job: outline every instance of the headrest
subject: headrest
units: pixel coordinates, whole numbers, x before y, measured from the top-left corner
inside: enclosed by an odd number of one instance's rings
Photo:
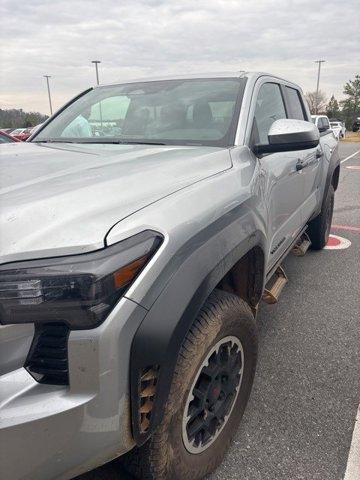
[[[200,102],[195,103],[193,109],[193,122],[199,126],[203,126],[205,127],[213,122],[213,117],[211,109],[208,102],[202,101],[198,101]]]
[[[169,124],[171,125],[176,124],[180,124],[184,121],[185,117],[185,108],[182,104],[178,103],[173,103],[165,105],[161,108],[160,114],[161,122],[164,124]]]

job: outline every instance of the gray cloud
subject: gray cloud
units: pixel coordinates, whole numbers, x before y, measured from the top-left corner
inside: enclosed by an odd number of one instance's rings
[[[21,107],[46,112],[48,108],[43,73],[53,75],[51,82],[54,106],[59,108],[66,100],[95,82],[94,68],[90,63],[92,59],[101,59],[100,74],[102,84],[130,78],[176,73],[225,70],[260,70],[278,74],[297,82],[306,90],[314,90],[316,80],[316,67],[313,61],[319,58],[326,59],[322,74],[321,87],[329,97],[332,93],[341,98],[343,84],[360,71],[359,45],[360,41],[359,0],[326,0],[258,0],[254,1],[232,0],[163,1],[149,0],[101,0],[97,1],[83,0],[28,0],[17,4],[12,0],[2,0],[0,14],[2,19],[1,40],[1,55],[0,102],[3,107]]]

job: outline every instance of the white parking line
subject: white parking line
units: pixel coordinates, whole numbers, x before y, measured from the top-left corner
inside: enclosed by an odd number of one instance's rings
[[[342,160],[341,161],[340,163],[342,164],[343,163],[357,155],[359,152],[360,154],[360,150],[357,151],[351,155]]]
[[[351,444],[348,459],[344,480],[360,480],[360,404],[359,406],[355,422]]]

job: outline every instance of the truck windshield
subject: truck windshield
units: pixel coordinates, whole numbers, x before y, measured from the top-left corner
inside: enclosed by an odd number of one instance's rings
[[[195,79],[155,81],[98,87],[89,91],[81,96],[62,111],[43,129],[34,137],[33,142],[113,143],[198,145],[206,145],[223,147],[233,145],[240,106],[246,79],[232,78],[210,78],[208,79]]]

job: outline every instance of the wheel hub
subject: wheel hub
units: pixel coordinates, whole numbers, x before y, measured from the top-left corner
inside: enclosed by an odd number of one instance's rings
[[[241,383],[244,363],[243,349],[240,340],[232,335],[222,339],[213,347],[200,367],[187,399],[184,411],[182,430],[184,446],[191,453],[200,453],[209,447],[215,440],[227,422],[239,392]]]

